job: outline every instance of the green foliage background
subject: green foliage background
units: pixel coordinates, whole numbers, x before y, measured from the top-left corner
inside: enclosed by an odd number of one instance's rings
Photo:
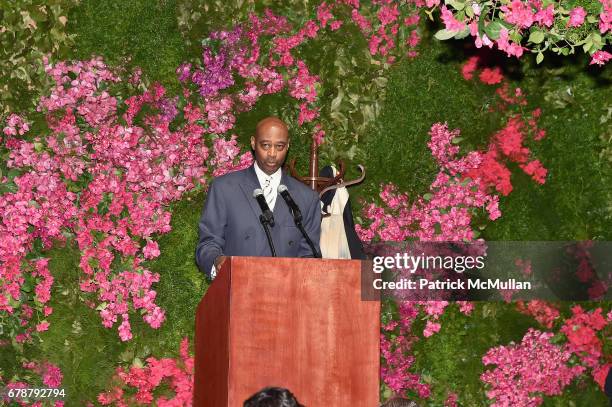
[[[320,91],[324,122],[331,130],[322,156],[325,160],[346,159],[350,164],[365,163],[368,173],[367,181],[352,190],[353,199],[375,200],[381,183],[393,182],[413,197],[425,192],[437,172],[426,145],[431,124],[446,120],[451,128],[461,128],[465,150],[485,146],[489,135],[500,127],[502,118],[485,112],[494,92],[487,85],[464,81],[458,70],[465,59],[464,42],[439,42],[430,37],[436,27],[423,24],[424,35],[420,57],[387,68],[371,63],[363,40],[348,26],[305,47],[302,54],[313,71],[324,79]],[[542,107],[541,125],[548,130],[548,136],[534,151],[551,174],[543,187],[517,172],[513,175],[514,193],[501,201],[502,218],[488,226],[483,237],[493,240],[563,240],[586,239],[612,240],[612,177],[609,169],[612,159],[612,69],[591,69],[584,58],[547,58],[540,67],[529,56],[519,62],[502,57],[506,72],[529,96],[530,107]],[[208,285],[197,269],[193,256],[204,191],[194,191],[172,206],[172,232],[159,237],[161,256],[147,266],[162,275],[157,287],[159,305],[166,310],[167,320],[160,330],[153,330],[140,321],[133,322],[134,340],[122,344],[115,330],[104,329],[96,312],[83,305],[78,287],[79,253],[74,244],[45,253],[56,281],[52,298],[51,329],[43,334],[41,342],[24,346],[24,357],[49,360],[61,366],[69,405],[83,405],[107,388],[115,366],[141,363],[148,355],[177,357],[179,341],[184,335],[193,340],[193,314]],[[109,63],[140,67],[151,81],[159,81],[172,92],[179,88],[174,71],[181,62],[200,57],[199,41],[212,29],[229,26],[244,19],[249,10],[261,11],[266,5],[297,23],[313,16],[316,2],[302,1],[225,2],[193,0],[82,0],[65,14],[68,2],[48,1],[44,3],[63,8],[37,26],[45,32],[58,25],[53,19],[67,14],[66,33],[51,44],[36,39],[40,50],[53,51],[56,58],[88,58],[93,54],[103,56]],[[479,376],[483,369],[480,358],[490,347],[520,339],[528,327],[537,323],[499,304],[479,304],[470,318],[450,309],[443,317],[441,332],[416,345],[417,368],[433,386],[434,394],[429,406],[441,406],[448,390],[458,391],[463,406],[486,405]],[[286,95],[265,97],[253,111],[239,116],[235,130],[243,143],[248,139],[255,124],[264,114],[290,115]],[[563,396],[546,400],[546,406],[605,405],[605,397],[591,381],[575,384]],[[28,81],[15,82],[11,77],[14,68],[0,56],[1,83],[23,92],[9,100],[7,106],[16,110],[34,106],[27,98]],[[0,367],[7,378],[17,371],[21,356],[4,347],[0,349]],[[305,157],[308,139],[302,130],[296,128],[292,141],[292,155]],[[4,19],[16,13],[12,7],[30,7],[33,2],[2,3]],[[3,37],[3,55],[14,53],[23,41],[8,46]],[[27,65],[41,54],[33,49],[21,63]],[[30,82],[39,90],[45,86],[42,80]]]

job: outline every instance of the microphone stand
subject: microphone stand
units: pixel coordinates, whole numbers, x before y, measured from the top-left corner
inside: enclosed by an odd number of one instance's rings
[[[318,258],[322,258],[322,254],[318,252],[312,241],[308,235],[302,223],[302,217],[300,211],[297,212],[292,209],[291,210],[294,220],[294,222],[306,240],[313,253],[313,257]]]
[[[267,217],[262,213],[259,218],[260,221],[264,229],[270,249],[271,249],[272,257],[276,257],[276,254],[271,235],[269,227],[270,225],[270,221],[269,217]]]

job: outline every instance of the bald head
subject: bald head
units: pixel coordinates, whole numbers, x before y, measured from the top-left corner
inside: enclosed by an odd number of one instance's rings
[[[276,117],[266,117],[257,124],[254,136],[251,137],[251,146],[255,154],[255,159],[259,168],[269,175],[277,171],[282,165],[286,157],[289,146],[289,137],[287,125],[280,119]]]
[[[285,132],[288,136],[288,128],[286,124],[280,119],[277,117],[271,116],[263,119],[258,122],[255,132],[255,136],[257,137],[261,134],[267,132],[271,128],[275,127]]]

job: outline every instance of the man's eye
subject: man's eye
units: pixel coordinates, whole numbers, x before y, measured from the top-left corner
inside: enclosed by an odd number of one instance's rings
[[[268,150],[271,146],[270,144],[263,144],[261,145],[264,150]]]

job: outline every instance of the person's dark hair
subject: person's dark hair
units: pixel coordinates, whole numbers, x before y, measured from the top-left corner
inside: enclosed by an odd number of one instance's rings
[[[305,407],[300,404],[292,393],[288,389],[277,387],[267,387],[254,394],[244,402],[243,407]]]
[[[409,399],[399,397],[395,397],[390,399],[389,399],[380,406],[381,407],[419,407],[419,404],[418,404],[414,401],[409,400]]]

